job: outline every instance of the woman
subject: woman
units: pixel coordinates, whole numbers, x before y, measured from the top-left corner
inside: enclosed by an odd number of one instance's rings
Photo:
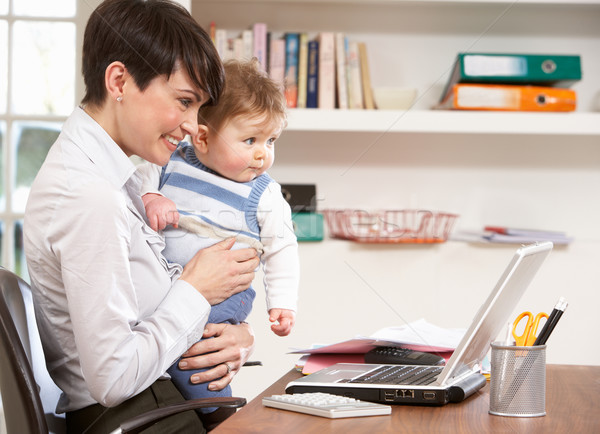
[[[167,263],[160,253],[164,246],[161,238],[146,224],[135,168],[128,157],[135,155],[159,165],[165,164],[180,140],[197,132],[197,113],[200,106],[217,102],[223,86],[222,66],[212,42],[184,8],[165,0],[106,0],[92,13],[85,31],[83,49],[83,73],[87,91],[80,107],[67,119],[32,187],[25,215],[25,247],[33,291],[36,314],[50,375],[63,391],[56,410],[67,413],[68,432],[110,432],[124,420],[167,403],[183,400],[170,381],[162,379],[167,368],[185,352],[180,368],[216,367],[190,379],[194,382],[212,381],[212,389],[225,388],[253,350],[253,334],[248,325],[230,326],[205,323],[211,306],[250,286],[258,260],[253,249],[229,250],[234,241],[226,241],[199,252],[184,268]],[[202,425],[194,411],[167,419],[148,432],[202,432]],[[213,337],[189,348],[202,337]]]

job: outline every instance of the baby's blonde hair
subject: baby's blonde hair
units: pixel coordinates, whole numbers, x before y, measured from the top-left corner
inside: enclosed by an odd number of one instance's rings
[[[198,114],[198,123],[217,131],[221,128],[230,120],[238,116],[247,116],[251,118],[265,118],[265,123],[280,119],[284,128],[287,120],[286,111],[286,101],[283,93],[282,86],[269,77],[267,73],[260,69],[258,60],[254,58],[250,61],[230,60],[224,62],[225,78],[224,90],[217,105],[201,107]]]

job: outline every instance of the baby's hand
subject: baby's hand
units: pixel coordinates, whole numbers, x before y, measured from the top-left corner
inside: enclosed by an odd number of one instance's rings
[[[164,229],[167,225],[171,224],[174,228],[178,227],[179,214],[173,201],[161,195],[153,193],[148,193],[141,197],[145,207],[147,217],[150,225],[153,230],[157,231]]]
[[[291,331],[295,323],[296,314],[293,310],[283,309],[274,308],[269,311],[269,321],[274,322],[278,321],[278,324],[271,325],[271,329],[276,335],[281,336],[287,336]]]

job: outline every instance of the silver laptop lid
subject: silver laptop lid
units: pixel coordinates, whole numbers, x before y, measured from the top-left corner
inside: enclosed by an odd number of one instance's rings
[[[525,246],[518,249],[494,288],[475,316],[469,328],[435,383],[443,386],[468,372],[472,372],[474,368],[480,364],[488,351],[491,342],[498,336],[515,307],[541,265],[553,247],[552,242],[542,242]]]

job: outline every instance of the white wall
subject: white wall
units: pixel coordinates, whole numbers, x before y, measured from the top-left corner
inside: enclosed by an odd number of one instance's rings
[[[568,137],[543,137],[484,136],[480,137],[444,136],[435,144],[419,135],[390,135],[382,137],[355,165],[355,160],[372,141],[371,134],[286,132],[277,144],[277,161],[270,173],[282,183],[316,182],[320,209],[353,207],[364,209],[423,208],[455,212],[461,215],[455,229],[479,229],[488,224],[566,231],[576,239],[570,246],[556,246],[516,309],[513,318],[522,310],[550,311],[560,296],[568,298],[569,306],[548,343],[548,363],[600,365],[600,349],[589,336],[596,329],[595,312],[600,303],[600,200],[600,149],[597,138],[584,138],[571,145]],[[290,347],[307,347],[316,343],[332,343],[422,318],[442,327],[467,327],[481,302],[486,298],[518,246],[473,244],[455,241],[437,245],[365,245],[344,241],[328,239],[318,243],[300,244],[301,270],[300,300],[297,326],[289,337],[279,338],[270,332],[260,289],[251,321],[257,336],[257,345],[253,359],[262,360],[265,366],[244,368],[234,382],[234,393],[251,398],[293,367],[298,356],[286,354]]]
[[[438,134],[326,133],[287,131],[277,143],[277,161],[270,173],[281,183],[316,183],[320,208],[427,208],[460,213],[456,229],[479,229],[488,224],[567,231],[576,241],[553,251],[515,310],[550,311],[559,297],[565,295],[570,305],[548,343],[548,363],[600,364],[600,350],[594,337],[596,308],[600,305],[600,140],[597,136]],[[457,51],[581,53],[584,79],[573,87],[578,93],[578,112],[600,111],[600,58],[598,49],[600,8],[596,5],[511,2],[270,1],[243,2],[192,0],[193,16],[205,27],[214,19],[218,27],[230,29],[232,37],[255,22],[266,22],[274,35],[289,31],[306,31],[311,37],[320,31],[343,31],[351,40],[367,42],[373,86],[417,87],[419,99],[414,108],[427,110],[439,97]],[[291,336],[282,339],[271,334],[260,294],[250,320],[258,337],[254,359],[262,360],[265,366],[244,368],[234,381],[234,392],[251,399],[292,367],[298,356],[286,354],[290,347],[305,347],[317,343],[331,343],[421,318],[443,327],[465,327],[491,289],[518,246],[480,245],[453,241],[435,246],[365,245],[327,239],[321,243],[300,245],[302,271],[298,323]]]

